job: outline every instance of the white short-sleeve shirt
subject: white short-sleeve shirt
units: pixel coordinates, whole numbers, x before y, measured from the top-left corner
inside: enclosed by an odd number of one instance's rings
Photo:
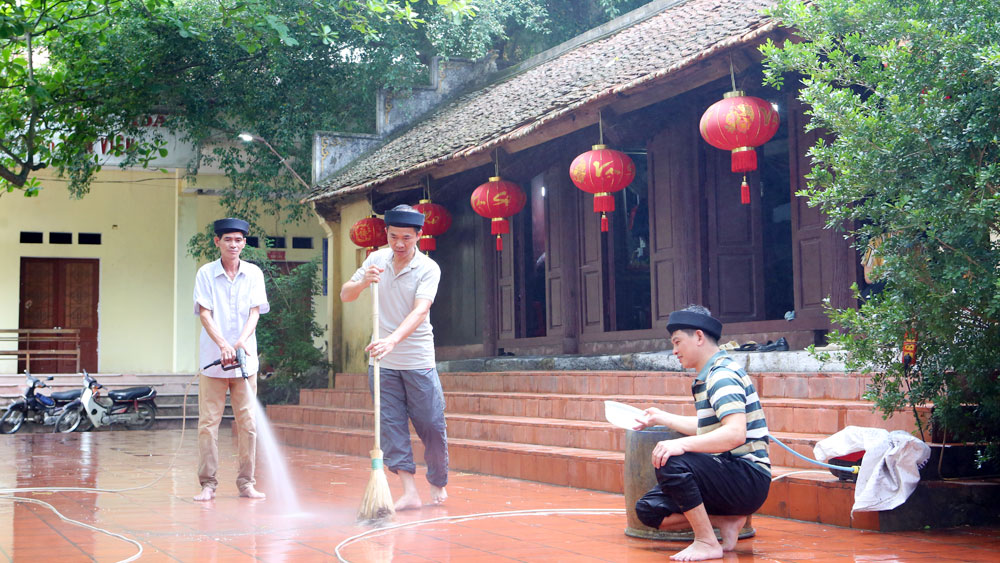
[[[200,308],[209,309],[223,336],[230,345],[235,344],[247,323],[251,308],[259,306],[259,314],[266,314],[269,310],[262,270],[254,264],[241,260],[238,272],[234,279],[230,280],[225,272],[220,259],[203,266],[197,271],[194,294],[194,311],[196,315],[200,314]],[[221,351],[203,327],[201,331],[199,351],[199,370],[206,376],[224,378],[241,377],[239,368],[225,372],[219,365],[202,371],[202,367],[221,358]],[[256,374],[259,368],[256,335],[254,331],[245,343],[247,352],[246,367],[248,374]]]
[[[427,299],[433,302],[436,296],[441,273],[440,268],[435,261],[418,250],[408,265],[397,272],[392,269],[393,251],[389,248],[373,251],[350,279],[355,282],[364,279],[364,272],[372,263],[384,269],[380,277],[379,288],[379,313],[380,337],[386,337],[396,329],[413,309],[417,299]],[[390,369],[407,370],[436,367],[432,324],[429,314],[411,335],[396,345],[392,351],[380,360],[380,366]]]

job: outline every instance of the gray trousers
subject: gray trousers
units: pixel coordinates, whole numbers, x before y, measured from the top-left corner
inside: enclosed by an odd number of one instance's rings
[[[410,420],[424,447],[424,460],[427,466],[427,479],[433,486],[442,487],[447,485],[449,461],[445,418],[444,413],[445,402],[438,374],[435,368],[411,370],[395,370],[380,367],[381,429],[381,444],[385,466],[394,473],[401,471],[415,474],[416,466],[414,462],[409,429]],[[373,393],[374,379],[374,368],[369,366],[368,376],[369,388]]]

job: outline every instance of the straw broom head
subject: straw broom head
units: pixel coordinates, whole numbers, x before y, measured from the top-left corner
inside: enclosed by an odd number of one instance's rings
[[[358,521],[378,520],[392,516],[395,512],[391,493],[387,478],[383,469],[382,451],[374,448],[371,452],[372,462],[372,471],[361,504],[358,515]]]
[[[357,518],[362,521],[382,519],[392,516],[395,512],[390,489],[383,467],[383,453],[380,447],[381,406],[380,393],[380,365],[379,358],[375,355],[373,363],[374,438],[374,447],[371,451],[372,471],[364,494]],[[373,316],[373,342],[379,338],[379,318],[378,283],[371,284]]]

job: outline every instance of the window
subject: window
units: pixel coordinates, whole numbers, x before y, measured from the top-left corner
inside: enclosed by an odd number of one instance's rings
[[[78,233],[77,238],[78,244],[83,245],[100,245],[102,242],[102,237],[101,233]]]
[[[251,247],[258,248],[259,246],[259,238],[255,236],[247,236],[246,239],[246,245]]]
[[[292,249],[313,249],[313,239],[310,237],[292,237]]]
[[[72,244],[72,233],[66,232],[49,232],[49,244]]]
[[[40,244],[44,242],[43,236],[43,232],[36,232],[20,231],[20,243],[25,244]]]
[[[286,248],[286,242],[285,237],[275,237],[269,236],[266,238],[267,246],[268,248],[277,249],[282,249]]]

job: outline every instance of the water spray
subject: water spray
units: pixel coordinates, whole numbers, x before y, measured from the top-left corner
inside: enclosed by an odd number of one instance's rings
[[[116,538],[134,545],[137,549],[136,553],[130,557],[122,560],[118,563],[127,563],[139,559],[143,554],[144,550],[141,543],[128,537],[108,530],[66,517],[50,504],[41,500],[25,497],[13,496],[19,493],[48,492],[123,493],[148,488],[154,485],[164,478],[173,468],[184,442],[184,437],[186,430],[187,399],[191,385],[197,380],[199,374],[195,373],[185,386],[182,399],[181,433],[179,438],[177,447],[173,453],[169,464],[161,474],[149,482],[139,486],[116,489],[109,489],[86,487],[40,487],[8,488],[0,489],[0,495],[9,495],[0,497],[16,502],[21,502],[40,505],[50,510],[65,522]],[[246,371],[246,353],[241,347],[237,352],[237,362],[229,367],[223,366],[223,370],[228,371],[239,368],[246,384],[249,385],[249,376]],[[205,366],[203,370],[222,363],[220,359]],[[258,400],[257,404],[258,412],[263,410]],[[297,504],[297,500],[292,501]]]

